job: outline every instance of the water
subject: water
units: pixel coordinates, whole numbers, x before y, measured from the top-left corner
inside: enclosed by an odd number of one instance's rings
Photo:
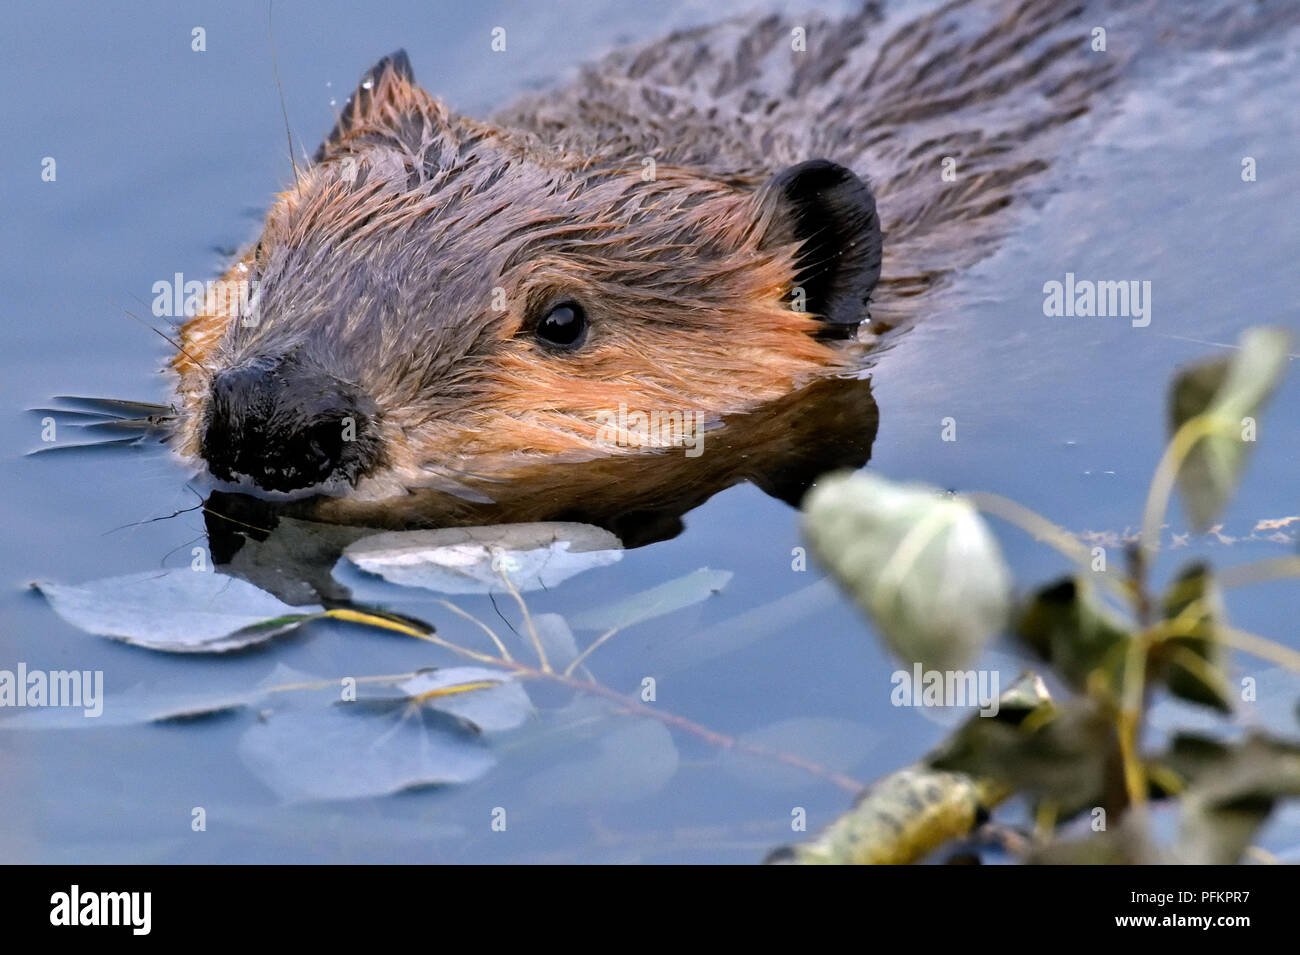
[[[394,673],[448,660],[417,641],[323,622],[253,653],[211,658],[166,656],[88,636],[61,621],[26,584],[35,578],[77,582],[188,562],[205,529],[183,467],[156,450],[25,454],[40,446],[40,418],[23,411],[66,393],[167,401],[166,345],[123,313],[147,315],[152,283],[177,271],[204,278],[252,231],[265,198],[290,177],[261,4],[139,3],[126,12],[89,4],[14,8],[0,43],[5,82],[3,362],[0,470],[8,545],[0,555],[4,625],[0,667],[103,669],[110,696],[142,683],[244,689],[281,664],[322,676]],[[872,380],[881,420],[870,466],[889,477],[1005,494],[1080,532],[1132,532],[1163,438],[1166,385],[1176,365],[1223,351],[1247,325],[1296,325],[1295,145],[1300,139],[1300,82],[1294,34],[1230,53],[1203,52],[1133,77],[1118,117],[1084,140],[1051,180],[1057,191],[998,253],[962,278],[963,304],[924,320],[883,357]],[[504,741],[498,767],[473,784],[352,802],[283,806],[236,754],[251,712],[194,721],[122,728],[0,733],[0,756],[9,780],[0,801],[0,851],[8,861],[753,861],[790,837],[791,808],[804,807],[814,830],[848,805],[850,794],[818,777],[726,753],[696,735],[625,717],[574,716],[578,729]],[[917,757],[945,731],[936,719],[889,705],[890,661],[852,608],[812,570],[792,571],[792,549],[802,545],[795,511],[750,486],[733,487],[687,515],[685,532],[528,599],[533,612],[572,614],[708,566],[735,574],[717,597],[620,634],[591,659],[603,684],[629,694],[656,676],[657,707],[726,735],[807,719],[769,738],[864,782]],[[421,84],[478,116],[623,40],[712,19],[739,4],[686,4],[671,10],[591,3],[566,20],[560,45],[551,15],[535,4],[396,4],[381,17],[351,4],[281,4],[275,14],[279,70],[295,140],[310,151],[363,68],[390,49],[407,48]],[[1295,552],[1295,543],[1248,539],[1257,520],[1297,514],[1300,376],[1293,367],[1261,424],[1263,439],[1221,530],[1207,548],[1223,564]],[[1070,271],[1081,277],[1151,280],[1154,317],[1145,329],[1121,319],[1046,319],[1041,285]],[[1300,588],[1281,581],[1229,594],[1229,616],[1238,626],[1299,647]],[[1001,524],[998,537],[1022,587],[1067,569],[1050,551]],[[471,626],[428,604],[427,615],[448,638],[473,639]],[[508,26],[511,56],[487,59],[490,28]],[[463,606],[509,632],[487,598],[464,598]],[[1274,849],[1296,845],[1295,827],[1282,820],[1266,836]],[[570,703],[563,690],[529,688],[547,710]],[[1241,157],[1257,158],[1259,181],[1241,182]],[[190,51],[192,27],[207,29],[207,52]],[[57,159],[57,181],[40,181],[41,159]],[[941,441],[944,418],[955,418],[958,441]],[[191,830],[194,807],[207,811],[207,831]],[[506,832],[491,828],[497,808],[508,811]],[[496,605],[517,622],[507,596]],[[1242,675],[1265,669],[1242,659]]]

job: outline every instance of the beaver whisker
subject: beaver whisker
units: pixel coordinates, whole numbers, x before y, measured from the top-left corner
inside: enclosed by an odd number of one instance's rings
[[[294,156],[294,144],[282,85],[278,69],[278,59],[273,30],[273,0],[268,0],[268,36],[274,76],[277,88],[287,140],[289,156],[296,190],[301,191],[301,185],[296,160]]]
[[[191,354],[177,341],[119,304],[113,303],[127,315],[151,331],[187,357],[211,377],[212,372],[198,359]]]

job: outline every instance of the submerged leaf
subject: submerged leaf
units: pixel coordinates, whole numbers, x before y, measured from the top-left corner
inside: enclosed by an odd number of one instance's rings
[[[533,776],[527,785],[534,798],[545,803],[574,806],[603,802],[632,801],[656,793],[666,785],[678,769],[679,756],[670,732],[661,722],[648,718],[629,720],[624,717],[595,739],[593,752],[575,759],[565,759]],[[584,744],[582,748],[589,751],[591,744]]]
[[[667,633],[659,634],[645,657],[648,671],[666,675],[687,670],[700,664],[737,651],[763,640],[785,634],[820,612],[839,597],[837,585],[829,577],[821,579],[701,629],[693,629],[677,634]]]
[[[722,590],[734,576],[732,572],[701,568],[696,571],[638,593],[612,604],[587,611],[573,616],[571,621],[573,628],[595,630],[624,629],[641,622],[668,614],[703,601]]]
[[[905,662],[919,661],[928,669],[960,668],[975,657],[989,639],[1005,625],[1009,602],[1009,577],[994,538],[970,503],[924,486],[896,484],[865,472],[824,477],[808,496],[804,508],[804,529],[816,553],[868,614],[894,652]]]
[[[1203,416],[1211,423],[1211,431],[1192,447],[1178,474],[1184,504],[1193,528],[1203,533],[1225,506],[1240,477],[1254,438],[1245,441],[1243,419],[1256,417],[1278,383],[1287,360],[1290,336],[1283,328],[1250,328],[1241,335],[1239,349],[1229,357],[1203,362],[1181,372],[1172,386],[1169,423],[1171,436],[1192,419]]]
[[[453,594],[484,593],[504,590],[503,573],[521,593],[553,587],[579,572],[617,562],[622,556],[622,543],[607,531],[586,524],[551,522],[480,527],[386,532],[366,537],[345,548],[344,557],[359,569],[399,585]]]
[[[353,799],[384,795],[415,787],[469,782],[483,775],[495,762],[493,755],[451,715],[402,700],[359,701],[318,708],[284,708],[253,724],[240,739],[238,751],[245,764],[282,799],[289,802],[332,799]]]
[[[184,568],[140,573],[74,585],[38,582],[32,585],[46,597],[57,614],[81,630],[152,649],[171,652],[224,652],[257,644],[294,627],[322,609],[317,606],[293,607],[239,578]]]
[[[879,743],[880,734],[864,725],[847,720],[824,717],[804,717],[777,722],[743,734],[737,738],[740,742],[773,752],[790,754],[814,763],[831,772],[848,773]],[[728,748],[721,753],[720,762],[727,771],[752,786],[775,791],[789,790],[817,784],[820,780],[807,772],[736,748]]]
[[[532,614],[532,622],[538,639],[541,643],[547,659],[551,666],[560,671],[564,670],[579,654],[575,638],[565,617],[559,613]]]
[[[358,683],[359,699],[341,702],[338,686],[319,694],[285,693],[282,705],[247,730],[239,743],[239,754],[254,772],[286,801],[358,798],[381,795],[419,786],[468,782],[485,772],[496,761],[480,739],[480,733],[513,729],[529,718],[534,709],[522,685],[507,671],[480,667],[452,667],[420,671],[410,676]]]

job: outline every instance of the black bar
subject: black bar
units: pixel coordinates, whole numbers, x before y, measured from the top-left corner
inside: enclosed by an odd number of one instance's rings
[[[1294,921],[1294,873],[1285,866],[1084,868],[1072,867],[932,866],[897,869],[860,869],[834,877],[781,875],[770,867],[732,867],[726,874],[700,867],[673,872],[594,871],[584,866],[544,874],[531,868],[462,867],[451,871],[417,867],[102,867],[54,866],[9,868],[9,889],[0,896],[0,923],[7,932],[111,937],[133,943],[138,938],[247,942],[278,926],[273,936],[338,944],[351,938],[372,944],[423,937],[435,945],[455,929],[490,939],[503,925],[540,933],[585,923],[589,929],[609,919],[651,933],[705,924],[734,937],[770,931],[774,919],[802,932],[839,923],[834,935],[875,941],[881,932],[915,932],[918,940],[944,935],[991,940],[1008,931],[1041,930],[1050,938],[1176,938],[1191,933],[1228,941],[1250,931],[1287,932]],[[141,932],[144,895],[128,910],[121,895],[107,901],[122,913],[118,925],[53,925],[70,907],[73,884],[84,913],[99,909],[103,893],[149,893],[148,933]]]

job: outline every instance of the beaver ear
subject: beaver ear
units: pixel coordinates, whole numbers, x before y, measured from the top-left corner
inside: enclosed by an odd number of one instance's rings
[[[320,162],[331,155],[334,146],[355,130],[368,126],[377,126],[382,124],[386,110],[400,114],[410,109],[413,104],[416,87],[411,66],[405,50],[398,50],[379,61],[362,76],[355,91],[348,99],[334,128],[318,148],[314,156],[314,162]]]
[[[816,315],[829,324],[852,325],[867,319],[866,302],[881,273],[882,237],[873,194],[867,184],[848,168],[826,160],[812,160],[784,169],[760,188],[760,199],[765,226],[761,247],[798,243],[795,286],[803,291],[803,310]]]

